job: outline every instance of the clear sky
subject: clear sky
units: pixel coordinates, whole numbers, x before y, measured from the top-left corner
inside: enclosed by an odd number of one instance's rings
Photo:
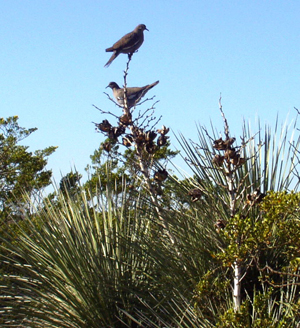
[[[223,108],[231,126],[232,134],[238,134],[243,118],[254,123],[258,117],[272,125],[277,115],[284,121],[288,113],[294,118],[294,106],[300,108],[300,0],[254,0],[193,0],[110,1],[74,0],[1,0],[0,4],[1,16],[0,36],[1,40],[0,105],[0,117],[18,115],[20,126],[39,128],[25,141],[32,151],[50,146],[60,146],[50,158],[48,167],[53,169],[54,177],[59,180],[61,172],[66,175],[74,165],[81,174],[85,166],[90,163],[89,157],[105,137],[96,133],[92,121],[99,122],[105,119],[91,104],[116,113],[120,111],[103,93],[109,82],[114,81],[122,85],[127,55],[121,55],[107,68],[103,67],[111,55],[104,51],[125,34],[133,30],[137,24],[144,23],[150,31],[145,31],[145,41],[138,53],[133,56],[128,78],[128,86],[140,86],[160,80],[159,84],[149,92],[149,96],[155,95],[160,102],[156,105],[156,116],[163,115],[161,123],[173,129],[176,133],[180,131],[188,138],[197,139],[196,122],[208,126],[211,119],[221,132],[222,124],[218,108],[218,100],[221,91]],[[171,142],[175,145],[175,137],[171,135]]]

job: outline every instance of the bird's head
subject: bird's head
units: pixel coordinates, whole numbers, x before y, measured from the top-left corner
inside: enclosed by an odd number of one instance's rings
[[[138,31],[142,31],[143,32],[145,30],[149,31],[146,26],[145,24],[141,24],[137,26],[136,29]]]
[[[110,82],[108,86],[105,88],[109,88],[108,87],[112,89],[119,89],[119,87],[117,83],[115,82]]]

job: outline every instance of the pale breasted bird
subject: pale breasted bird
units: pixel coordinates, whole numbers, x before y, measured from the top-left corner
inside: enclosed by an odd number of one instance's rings
[[[140,100],[148,91],[159,83],[159,81],[154,82],[154,83],[147,85],[143,87],[127,87],[126,89],[127,103],[127,109],[129,109],[135,106]],[[114,96],[120,106],[124,107],[124,88],[120,88],[117,83],[113,82],[110,82],[108,86],[106,86],[112,88],[113,94]]]
[[[106,49],[106,52],[114,52],[109,60],[105,65],[105,67],[108,67],[117,56],[121,53],[128,54],[132,55],[142,44],[144,40],[144,33],[143,35],[144,30],[145,30],[149,31],[144,24],[140,24],[131,32],[125,35],[111,47]]]

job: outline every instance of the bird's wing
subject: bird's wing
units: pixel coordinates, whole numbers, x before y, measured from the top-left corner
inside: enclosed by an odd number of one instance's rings
[[[138,44],[140,41],[140,37],[137,33],[133,32],[130,32],[123,37],[112,46],[111,49],[115,50],[119,50],[126,51],[126,50],[131,48]]]
[[[137,98],[139,98],[142,93],[144,89],[144,87],[129,87],[131,88],[127,88],[127,97],[129,100]]]

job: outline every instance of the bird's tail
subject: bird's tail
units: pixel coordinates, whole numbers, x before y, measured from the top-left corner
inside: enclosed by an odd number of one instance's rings
[[[160,82],[158,81],[157,81],[153,83],[148,85],[147,87],[147,91],[154,87],[155,86]]]
[[[114,52],[107,63],[103,66],[105,67],[108,67],[112,62],[119,54],[120,53]]]
[[[143,88],[143,89],[138,100],[136,102],[137,104],[140,100],[148,91],[159,83],[159,81],[157,81],[144,87]]]

